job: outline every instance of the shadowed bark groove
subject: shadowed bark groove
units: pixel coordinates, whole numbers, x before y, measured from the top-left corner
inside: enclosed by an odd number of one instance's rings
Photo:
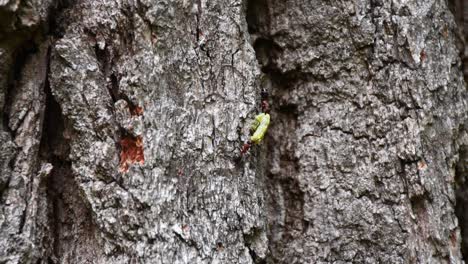
[[[455,168],[455,176],[456,214],[461,231],[461,249],[464,261],[468,260],[468,182],[467,178],[468,168],[468,147],[465,145],[461,145],[459,153],[459,159]],[[465,87],[466,87],[468,79],[468,44],[467,46],[468,38],[468,2],[461,0],[449,0],[449,6],[450,10],[453,14],[458,27],[456,32],[457,40],[457,44],[459,45],[460,55],[462,59],[462,68],[464,73]]]
[[[468,39],[468,3],[463,0],[448,0],[449,7],[454,16],[458,26],[458,30],[455,32],[457,37],[457,44],[459,45],[460,53],[463,63],[463,70],[465,78],[465,84],[468,80],[468,45],[467,47]]]
[[[268,163],[268,168],[272,168],[267,173],[267,214],[269,219],[268,230],[269,248],[268,263],[279,263],[290,257],[296,261],[300,258],[300,253],[290,256],[284,246],[296,240],[307,229],[308,223],[304,218],[304,194],[297,178],[299,169],[298,159],[295,155],[296,143],[296,131],[298,119],[298,112],[297,105],[283,99],[300,80],[300,72],[293,71],[283,74],[276,62],[281,53],[281,48],[268,36],[269,20],[268,8],[270,0],[248,0],[246,18],[258,62],[264,75],[262,85],[271,95],[271,112],[272,122],[267,136],[268,150],[266,159]]]
[[[93,222],[90,208],[85,202],[80,194],[80,188],[75,181],[72,169],[72,164],[69,159],[70,151],[70,140],[74,135],[67,126],[59,105],[51,94],[50,85],[47,80],[45,88],[46,99],[45,114],[41,144],[40,154],[43,161],[52,164],[53,168],[47,179],[46,186],[48,225],[48,234],[45,235],[43,248],[44,252],[43,259],[48,259],[48,263],[69,263],[76,259],[80,259],[84,263],[90,263],[97,260],[100,245],[96,242],[95,231],[95,225]]]
[[[460,150],[459,156],[459,160],[456,167],[455,173],[456,207],[456,213],[459,223],[461,230],[461,248],[464,260],[466,260],[468,255],[468,179],[467,175],[468,171],[468,146],[462,146]]]
[[[281,95],[288,92],[286,88],[293,85],[296,80],[289,78],[283,79],[277,74],[271,72],[263,68],[264,72],[270,80],[272,92],[272,108],[271,115],[273,122],[269,130],[268,141],[268,154],[267,159],[269,168],[267,180],[268,216],[270,220],[268,236],[270,245],[269,263],[273,263],[282,262],[287,255],[284,251],[284,246],[294,241],[301,233],[305,232],[307,225],[304,219],[304,194],[297,178],[299,170],[298,160],[295,154],[295,150],[297,146],[295,135],[297,127],[298,117],[298,111],[297,106],[281,99]],[[275,78],[274,82],[270,79]]]
[[[7,90],[5,92],[5,102],[3,112],[3,127],[10,132],[13,139],[15,135],[15,130],[10,127],[9,123],[11,112],[11,107],[12,101],[15,95],[13,94],[18,92],[17,90],[18,82],[20,82],[21,74],[27,60],[31,58],[38,50],[37,45],[33,39],[26,39],[18,48],[17,47],[12,55],[12,57],[16,59],[11,67],[11,71],[8,78]]]

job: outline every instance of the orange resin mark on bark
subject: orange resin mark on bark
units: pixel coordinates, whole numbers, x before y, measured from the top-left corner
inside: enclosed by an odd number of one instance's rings
[[[419,170],[423,170],[427,168],[427,164],[423,161],[419,161],[417,165]]]
[[[143,113],[143,108],[139,106],[133,106],[135,107],[130,107],[130,109],[131,115],[136,116],[141,116]]]
[[[425,59],[426,61],[427,55],[424,49],[422,50],[421,49],[420,55],[420,59],[422,63]]]
[[[134,137],[132,136],[124,136],[120,142],[121,147],[120,158],[120,166],[119,171],[124,173],[128,171],[130,165],[135,163],[144,164],[143,140],[141,136]]]

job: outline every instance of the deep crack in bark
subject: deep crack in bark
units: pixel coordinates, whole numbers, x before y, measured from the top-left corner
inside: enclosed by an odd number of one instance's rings
[[[80,194],[81,189],[75,179],[72,168],[72,163],[69,158],[70,146],[69,138],[73,136],[73,132],[67,125],[67,121],[62,115],[60,106],[55,99],[50,89],[48,80],[45,87],[46,99],[45,117],[43,125],[43,133],[41,141],[40,154],[42,160],[52,164],[53,168],[47,179],[46,187],[47,209],[49,232],[44,239],[44,251],[49,263],[62,263],[67,262],[67,259],[75,259],[77,255],[87,252],[84,256],[92,257],[96,250],[92,248],[98,246],[95,237],[95,225],[92,219],[91,211]]]
[[[456,204],[455,209],[461,234],[461,248],[463,259],[467,261],[468,255],[468,180],[467,176],[468,170],[468,146],[462,145],[459,151],[459,160],[455,169],[455,184]],[[449,8],[454,17],[459,30],[454,33],[457,37],[457,45],[460,51],[460,56],[462,60],[462,66],[465,82],[465,88],[468,80],[468,69],[467,65],[468,61],[468,51],[467,47],[468,35],[468,9],[468,4],[463,0],[449,0],[448,2]]]
[[[459,160],[455,169],[455,181],[456,201],[456,205],[455,209],[458,220],[462,238],[461,241],[462,244],[461,247],[463,257],[466,261],[468,254],[468,180],[467,176],[468,170],[468,146],[462,146],[460,150]]]
[[[462,59],[462,68],[464,73],[465,83],[468,81],[468,65],[467,67],[468,59],[468,50],[467,46],[468,36],[468,3],[464,0],[449,0],[448,2],[449,8],[452,13],[453,14],[458,27],[458,31],[454,32],[457,37],[457,45],[460,51],[460,56]]]
[[[266,140],[268,148],[267,160],[268,164],[267,169],[279,165],[279,171],[267,171],[266,186],[268,227],[269,254],[265,260],[270,263],[276,263],[284,261],[283,248],[297,238],[296,232],[305,232],[309,223],[304,220],[304,194],[301,189],[298,177],[299,168],[298,161],[294,154],[296,143],[295,132],[298,120],[298,109],[295,103],[283,99],[284,95],[293,88],[303,77],[303,73],[296,71],[285,72],[275,63],[282,50],[268,34],[269,24],[269,16],[267,10],[268,0],[250,0],[247,4],[247,21],[257,59],[262,71],[265,75],[262,84],[271,93],[271,112],[272,122]]]

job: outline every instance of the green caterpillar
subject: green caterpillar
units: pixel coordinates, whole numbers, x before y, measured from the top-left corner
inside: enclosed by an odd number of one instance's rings
[[[255,131],[253,135],[251,136],[250,141],[256,144],[259,144],[263,139],[267,131],[268,127],[270,123],[270,115],[267,113],[262,113],[258,115],[257,115],[254,120],[251,127],[251,131]]]

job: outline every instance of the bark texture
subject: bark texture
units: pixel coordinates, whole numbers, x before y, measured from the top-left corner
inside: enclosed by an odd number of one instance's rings
[[[270,145],[270,216],[277,216],[269,233],[271,256],[274,262],[292,261],[299,263],[317,262],[392,263],[458,263],[461,259],[456,217],[454,212],[455,196],[454,188],[456,164],[460,146],[466,142],[465,128],[467,107],[466,95],[455,38],[451,33],[457,29],[443,1],[410,2],[406,3],[373,1],[368,3],[286,1],[282,3],[268,1],[251,3],[250,28],[256,39],[254,46],[263,69],[270,78],[275,96],[277,129],[272,129]]]
[[[461,52],[464,40],[455,21],[460,21],[454,1],[433,0],[387,1],[365,0],[346,1],[257,0],[181,1],[34,0],[0,0],[0,107],[3,111],[0,131],[0,263],[463,263],[463,252],[468,252],[468,217],[464,209],[468,204],[467,164],[468,160],[468,93],[464,83]],[[271,92],[272,123],[264,142],[239,161],[239,148],[247,139],[250,119],[257,113],[261,89]]]

